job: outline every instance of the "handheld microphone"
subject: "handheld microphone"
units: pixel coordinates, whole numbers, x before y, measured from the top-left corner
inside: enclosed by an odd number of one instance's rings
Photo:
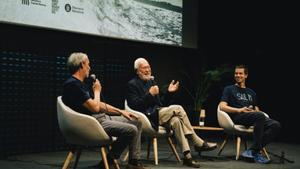
[[[154,76],[150,76],[149,79],[153,81],[154,80]]]
[[[157,85],[154,79],[154,76],[150,76],[149,80],[151,81],[152,85],[153,86]],[[162,107],[162,103],[161,103],[159,95],[155,95],[155,97],[160,107],[161,105]]]
[[[150,76],[149,79],[151,81],[151,85],[154,85],[152,86],[156,85],[156,83],[154,79],[154,76]]]
[[[94,83],[96,80],[96,75],[95,74],[91,74],[90,77]]]

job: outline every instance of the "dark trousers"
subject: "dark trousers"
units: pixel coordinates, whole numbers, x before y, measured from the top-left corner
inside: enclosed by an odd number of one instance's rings
[[[260,150],[273,140],[278,133],[279,133],[281,126],[279,122],[270,118],[266,117],[264,113],[260,112],[255,112],[251,113],[240,113],[235,115],[233,119],[233,120],[235,124],[239,124],[247,126],[254,126],[253,139],[253,144],[251,147],[254,151],[258,151]]]

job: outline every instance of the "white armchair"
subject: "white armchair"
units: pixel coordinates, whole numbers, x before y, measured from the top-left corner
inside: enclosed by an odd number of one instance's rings
[[[247,135],[251,135],[253,132],[253,126],[247,127],[243,125],[239,125],[235,124],[227,113],[219,109],[221,108],[218,105],[217,112],[217,116],[219,125],[223,128],[225,133],[227,133],[227,135],[219,149],[218,155],[220,155],[226,144],[228,140],[228,136],[230,135],[234,135],[235,136],[237,140],[236,145],[236,158],[234,159],[238,160],[239,159],[240,149],[241,137]],[[263,148],[264,153],[268,159],[270,159],[265,148]],[[245,145],[245,149],[247,149],[247,145],[246,140],[244,141]],[[270,117],[265,113],[264,113],[266,117]]]
[[[64,137],[68,143],[77,146],[92,146],[99,145],[101,148],[101,153],[103,162],[105,166],[105,169],[109,169],[106,155],[105,146],[108,146],[112,141],[110,137],[106,133],[98,121],[94,118],[88,115],[82,114],[75,111],[70,108],[63,103],[61,96],[57,96],[57,114],[59,127]],[[79,148],[70,150],[68,154],[62,168],[67,169],[73,157],[75,152],[77,152],[75,163],[73,168],[75,169],[79,160],[82,150]],[[119,167],[117,163],[115,163],[116,167]]]
[[[126,110],[136,114],[137,115],[141,118],[142,124],[142,135],[152,139],[154,155],[155,165],[158,165],[158,157],[157,142],[157,138],[160,137],[166,137],[169,144],[172,150],[172,151],[176,158],[179,163],[181,160],[171,139],[172,131],[171,132],[167,132],[167,131],[163,126],[159,126],[158,132],[152,127],[150,122],[146,115],[141,112],[137,111],[136,111],[130,108],[127,103],[127,100],[125,100],[124,105]],[[149,159],[150,149],[150,141],[148,144],[147,154],[147,158]]]

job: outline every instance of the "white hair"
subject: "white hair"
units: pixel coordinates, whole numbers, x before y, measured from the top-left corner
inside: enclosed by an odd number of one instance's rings
[[[75,73],[81,66],[83,61],[88,58],[87,54],[79,52],[76,52],[72,53],[69,57],[67,61],[67,66],[71,74]]]
[[[137,70],[141,64],[145,63],[149,63],[148,62],[145,58],[137,58],[134,63],[134,69]]]

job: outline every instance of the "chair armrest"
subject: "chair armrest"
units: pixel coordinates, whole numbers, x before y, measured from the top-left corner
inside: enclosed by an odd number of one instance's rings
[[[124,105],[125,110],[133,113],[139,116],[142,123],[143,134],[149,135],[153,135],[157,134],[157,132],[152,126],[150,121],[146,116],[144,113],[134,110],[129,107],[127,103],[127,100],[125,100]]]
[[[217,116],[220,127],[224,128],[224,130],[234,130],[234,124],[229,115],[225,112],[219,109],[221,108],[218,106],[217,111]]]
[[[268,114],[262,111],[261,112],[268,118],[270,118]]]
[[[62,133],[67,141],[72,144],[87,145],[91,145],[106,144],[110,142],[110,138],[106,133],[103,128],[100,124],[94,117],[76,112],[67,106],[62,102],[61,97],[58,97],[57,102],[57,113],[59,126]]]

